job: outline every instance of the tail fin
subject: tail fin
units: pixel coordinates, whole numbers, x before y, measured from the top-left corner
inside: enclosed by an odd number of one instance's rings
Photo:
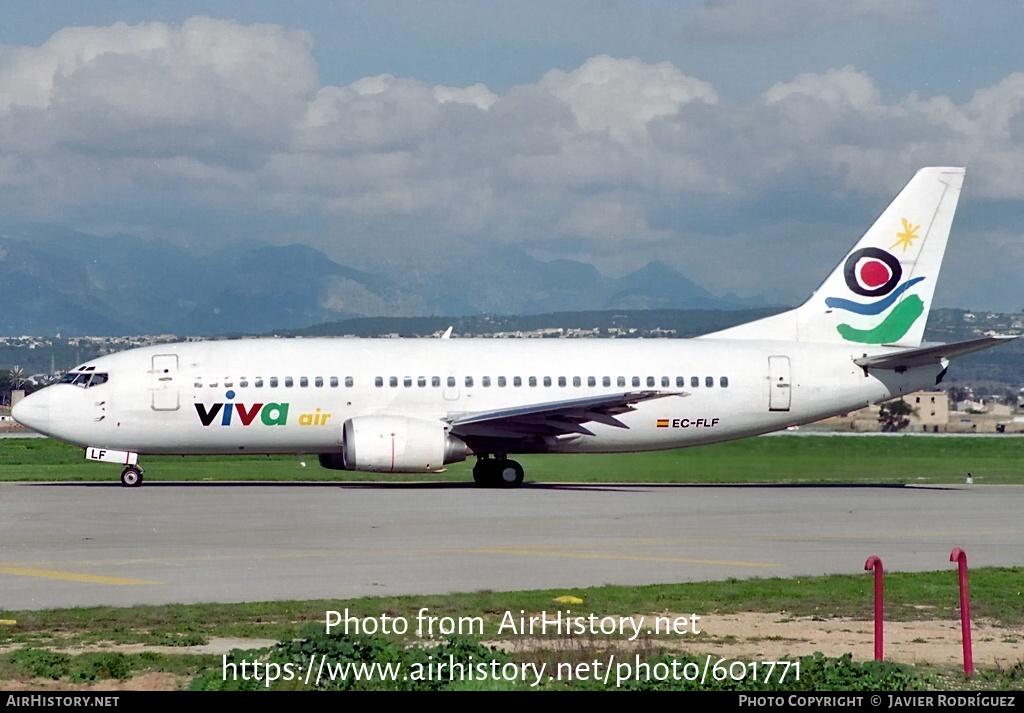
[[[806,342],[845,343],[915,347],[920,345],[965,172],[963,168],[930,167],[919,171],[836,268],[804,304],[794,310],[705,336],[726,338],[789,340]]]

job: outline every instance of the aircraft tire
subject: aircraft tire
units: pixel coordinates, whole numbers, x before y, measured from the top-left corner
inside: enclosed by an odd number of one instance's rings
[[[473,466],[473,478],[476,485],[483,488],[494,487],[496,479],[494,476],[493,461],[489,459],[481,459]]]
[[[498,487],[509,489],[521,486],[524,480],[524,470],[518,462],[513,460],[505,460],[503,461],[497,461],[494,471],[495,480]]]
[[[122,473],[120,479],[123,487],[137,487],[141,486],[143,479],[143,474],[141,470],[133,467],[126,467]]]

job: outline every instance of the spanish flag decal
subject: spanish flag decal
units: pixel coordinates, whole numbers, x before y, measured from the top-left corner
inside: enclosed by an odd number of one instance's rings
[[[656,424],[658,428],[665,428],[669,427],[669,419],[658,419]]]

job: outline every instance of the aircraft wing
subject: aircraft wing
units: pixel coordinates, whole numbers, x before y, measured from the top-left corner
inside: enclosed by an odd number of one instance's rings
[[[990,348],[1010,340],[1016,339],[1016,336],[992,336],[982,338],[946,344],[932,345],[911,349],[862,357],[854,360],[857,365],[863,367],[889,369],[903,369],[939,363],[945,360]]]
[[[595,435],[582,424],[590,422],[600,423],[620,428],[629,428],[615,417],[635,410],[635,405],[644,401],[672,396],[689,396],[687,392],[648,390],[604,395],[466,414],[451,419],[451,432],[458,436],[497,437],[552,436],[571,434]]]

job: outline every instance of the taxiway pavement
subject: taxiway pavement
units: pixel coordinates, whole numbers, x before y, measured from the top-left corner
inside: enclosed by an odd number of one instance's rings
[[[81,606],[351,598],[361,596],[550,588],[570,591],[589,586],[864,572],[864,561],[873,554],[882,558],[886,571],[954,570],[948,558],[954,546],[966,550],[971,567],[1024,565],[1024,488],[1013,486],[889,487],[851,486],[529,485],[515,491],[485,490],[462,484],[230,484],[154,482],[129,490],[114,484],[0,484],[0,610]]]

